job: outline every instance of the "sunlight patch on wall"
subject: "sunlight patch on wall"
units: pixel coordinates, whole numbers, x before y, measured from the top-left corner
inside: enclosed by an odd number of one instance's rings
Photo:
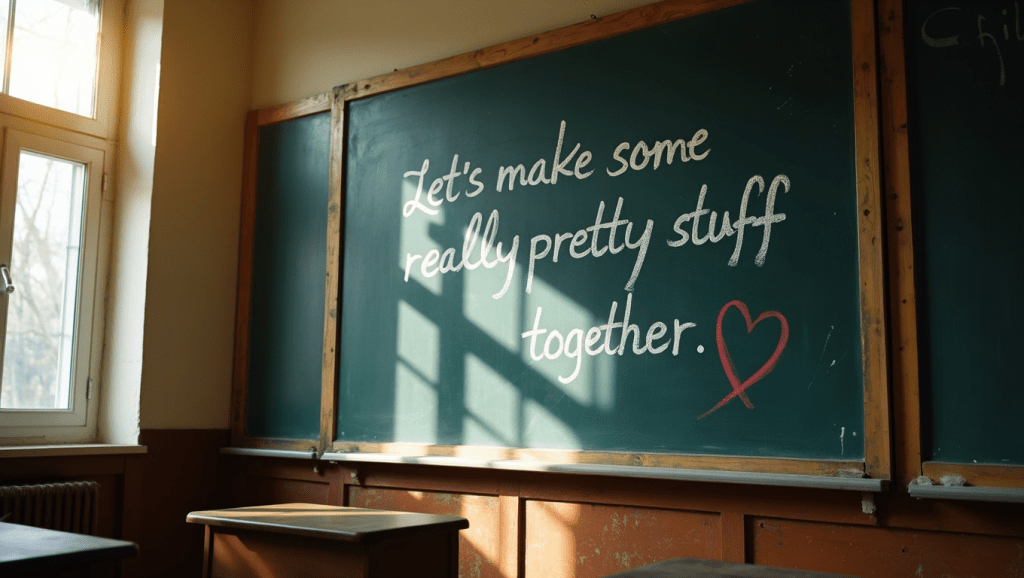
[[[526,295],[523,324],[528,330],[534,327],[538,307],[543,308],[539,327],[548,330],[534,340],[529,339],[523,340],[522,358],[526,364],[546,378],[551,384],[564,392],[580,405],[610,407],[614,400],[613,395],[615,360],[604,353],[592,357],[585,352],[585,334],[589,328],[600,324],[589,311],[541,279],[535,277],[531,293]]]
[[[412,368],[432,384],[436,384],[439,378],[439,355],[440,333],[437,325],[403,300],[399,303],[398,320],[398,352],[400,359]]]
[[[439,329],[435,324],[403,300],[399,303],[398,320],[398,351],[399,361],[396,365],[395,390],[395,438],[414,442],[435,443],[437,439],[438,405],[438,395],[436,387],[439,377]]]
[[[527,400],[523,407],[524,415],[523,442],[526,447],[543,447],[577,449],[581,447],[580,441],[571,428],[540,404],[533,400]],[[557,401],[552,405],[557,409]]]
[[[465,406],[469,414],[464,420],[464,443],[472,445],[489,445],[506,446],[515,445],[519,442],[518,436],[520,393],[516,387],[475,355],[467,354],[465,358]]]
[[[522,327],[521,292],[518,288],[523,287],[522,267],[516,267],[509,290],[499,299],[495,299],[491,296],[501,290],[506,280],[507,269],[500,267],[490,269],[479,267],[472,270],[462,270],[465,277],[465,289],[463,301],[463,309],[465,317],[511,353],[517,354],[520,350]]]
[[[444,225],[444,214],[442,210],[435,215],[428,215],[424,213],[416,213],[413,217],[402,219],[399,252],[399,269],[408,276],[409,282],[414,280],[434,294],[440,296],[443,276],[439,273],[428,277],[423,276],[421,269],[422,259],[414,261],[407,267],[407,254],[425,255],[432,250],[444,251],[444,247],[430,236],[431,228],[435,227],[439,228]],[[415,199],[417,187],[415,183],[409,179],[405,179],[402,184],[402,199],[403,207],[406,202]]]
[[[395,422],[395,438],[415,443],[437,443],[438,404],[438,395],[434,387],[401,363],[396,366]]]
[[[594,406],[609,413],[615,408],[615,392],[616,358],[608,355],[600,355],[591,359],[592,365],[584,365],[593,372],[587,376],[592,389],[592,394],[594,402]]]

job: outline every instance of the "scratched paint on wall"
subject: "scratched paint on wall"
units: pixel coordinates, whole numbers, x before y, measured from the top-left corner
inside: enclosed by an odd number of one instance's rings
[[[545,578],[568,577],[581,578],[602,576],[676,557],[721,558],[719,516],[710,513],[557,502],[528,501],[526,505],[525,575],[529,578]]]

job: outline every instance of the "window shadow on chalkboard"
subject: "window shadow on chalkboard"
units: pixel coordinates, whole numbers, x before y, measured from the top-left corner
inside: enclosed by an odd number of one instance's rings
[[[464,293],[465,315],[433,319],[406,301],[398,302],[398,335],[395,377],[395,406],[394,439],[403,441],[515,447],[580,447],[581,440],[566,416],[610,411],[614,402],[614,359],[582,356],[577,377],[565,385],[558,380],[574,373],[576,361],[567,358],[560,363],[529,364],[530,352],[519,347],[526,311],[534,309],[512,300],[490,312],[478,304],[473,292]],[[559,309],[565,316],[580,319],[579,326],[592,326],[596,322],[586,310],[542,282],[534,287],[550,308]],[[456,332],[464,336],[464,350],[444,345],[442,335]],[[480,276],[472,272],[465,279],[473,285]],[[450,409],[460,407],[461,417]],[[528,296],[526,302],[537,300]]]
[[[464,269],[461,274],[421,278],[411,275],[395,305],[396,327],[392,440],[430,444],[579,449],[588,447],[585,425],[612,411],[615,403],[615,360],[609,356],[591,357],[581,352],[563,354],[555,360],[534,358],[545,351],[543,335],[530,352],[530,341],[522,338],[538,306],[542,306],[546,317],[559,320],[559,325],[588,328],[599,323],[592,312],[539,277],[534,278],[530,294],[525,292],[524,265],[518,262],[512,274],[509,289],[499,300],[492,295],[508,281],[508,267]],[[464,233],[445,226],[443,213],[433,216],[425,226],[403,223],[400,246],[443,249],[460,242]]]

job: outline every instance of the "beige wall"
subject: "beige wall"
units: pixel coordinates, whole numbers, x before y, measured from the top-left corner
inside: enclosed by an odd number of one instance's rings
[[[229,423],[235,307],[238,235],[244,123],[250,100],[253,0],[164,0],[156,148],[153,170],[141,377],[140,420],[141,428],[227,428]]]
[[[130,0],[125,7],[122,73],[123,77],[117,139],[120,144],[117,159],[109,277],[107,287],[106,331],[103,354],[98,435],[100,442],[135,444],[139,437],[140,397],[149,231],[155,145],[154,132],[157,109],[157,83],[161,53],[163,0]]]
[[[419,64],[444,58],[587,20],[592,16],[603,16],[649,3],[653,0],[519,0],[513,1],[465,0],[258,0],[256,10],[252,104],[256,109],[330,91],[332,87]]]

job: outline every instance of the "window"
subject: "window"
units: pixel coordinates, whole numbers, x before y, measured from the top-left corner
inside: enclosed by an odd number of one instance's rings
[[[7,38],[6,43],[3,92],[21,99],[88,117],[94,116],[94,108],[98,54],[99,22],[99,0],[10,0],[4,21]]]
[[[102,348],[105,265],[109,234],[101,230],[110,219],[103,181],[115,147],[111,112],[115,107],[121,0],[0,0],[0,28],[7,36],[0,58],[3,73],[0,95],[0,444],[23,443],[89,442],[96,439],[96,413]]]
[[[1,345],[0,409],[6,425],[85,425],[91,361],[90,354],[102,172],[104,152],[26,133],[8,130],[3,160],[5,169],[0,184],[0,327],[7,328]]]

